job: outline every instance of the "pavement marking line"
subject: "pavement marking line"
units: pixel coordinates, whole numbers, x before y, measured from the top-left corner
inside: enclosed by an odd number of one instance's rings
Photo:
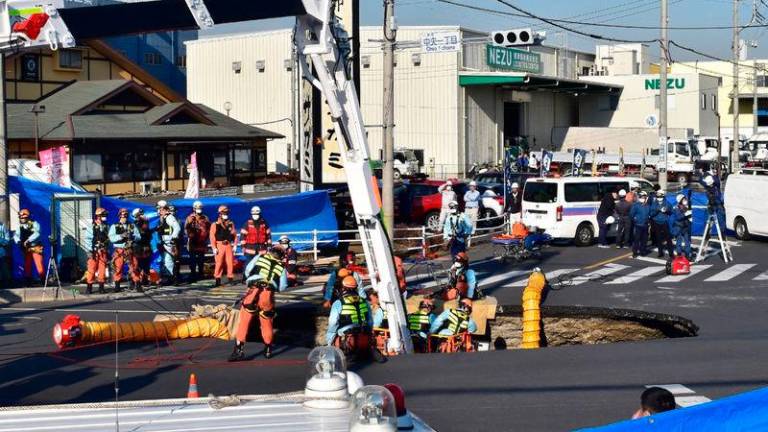
[[[665,260],[660,258],[656,258],[643,256],[639,256],[635,259],[639,260],[653,263],[658,264],[664,264],[664,265],[668,262]]]
[[[760,281],[764,280],[768,280],[768,271],[765,272],[755,277],[753,280]]]
[[[514,270],[502,274],[498,274],[484,279],[478,284],[482,286],[495,283],[514,278],[518,276],[523,275],[530,274],[531,270]]]
[[[559,276],[567,274],[572,273],[579,270],[578,268],[567,268],[565,269],[559,269],[548,272],[545,271],[546,278],[551,283]],[[527,285],[528,278],[524,278],[526,279],[519,280],[503,286],[505,287],[522,287]]]
[[[630,257],[632,254],[631,252],[612,258],[604,260],[594,264],[584,267],[584,270],[590,270],[594,268],[600,267],[614,262],[617,261]]]
[[[598,270],[582,275],[574,277],[570,286],[575,286],[583,284],[603,277],[623,270],[630,267],[625,265],[612,263],[604,265],[604,267]]]
[[[748,270],[757,264],[736,264],[706,279],[705,278],[705,282],[727,281],[734,278]]]
[[[616,284],[627,284],[635,282],[640,279],[644,277],[651,276],[661,272],[665,270],[666,266],[651,266],[639,270],[624,276],[619,277],[611,281],[604,283],[609,285]]]
[[[294,290],[288,291],[285,292],[289,293],[310,293],[319,292],[323,291],[324,286],[312,286],[310,287],[302,288]]]
[[[686,275],[682,275],[668,276],[664,278],[657,280],[656,283],[672,283],[679,282],[695,275],[713,266],[706,263],[706,265],[697,264],[692,266],[691,267],[691,272]]]
[[[115,309],[77,309],[69,308],[65,309],[51,308],[31,308],[9,307],[0,307],[0,314],[3,311],[36,311],[59,312],[84,312],[107,313],[115,314]],[[189,311],[166,311],[164,310],[160,313],[154,310],[130,310],[118,309],[119,313],[147,313],[164,315],[173,314],[189,314]]]

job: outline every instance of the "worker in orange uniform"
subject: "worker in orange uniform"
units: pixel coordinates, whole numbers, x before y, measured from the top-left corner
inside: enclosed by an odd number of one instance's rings
[[[107,263],[109,259],[107,250],[109,243],[109,227],[107,223],[107,211],[103,208],[98,208],[95,212],[94,220],[89,231],[86,235],[86,244],[91,253],[87,262],[87,275],[86,280],[87,286],[86,293],[91,295],[94,281],[98,281],[99,285],[99,293],[104,293],[104,286],[106,279],[106,275]]]
[[[187,247],[190,257],[190,282],[195,282],[202,278],[205,255],[208,249],[208,242],[211,225],[211,223],[207,216],[203,213],[203,205],[201,201],[195,201],[193,204],[193,211],[187,216],[184,227],[187,237]]]
[[[210,239],[211,245],[215,258],[215,267],[214,272],[215,282],[215,286],[220,286],[222,276],[224,271],[223,266],[226,265],[226,270],[228,282],[233,285],[236,283],[234,279],[234,252],[233,247],[235,242],[236,232],[235,226],[233,222],[229,220],[229,209],[225,204],[218,208],[219,218],[210,228]]]
[[[249,261],[260,253],[264,253],[272,247],[271,232],[270,226],[261,214],[261,210],[259,206],[253,206],[251,209],[251,218],[245,224],[240,231],[240,243],[246,260]]]
[[[133,223],[139,232],[140,236],[139,240],[134,243],[134,247],[133,254],[137,261],[137,264],[132,274],[132,280],[136,291],[143,292],[143,286],[149,284],[149,277],[152,258],[152,244],[153,231],[150,226],[149,220],[144,216],[144,211],[140,208],[136,208],[132,211]]]
[[[26,280],[28,286],[32,284],[32,263],[34,265],[41,283],[43,285],[45,276],[43,268],[43,248],[41,240],[41,233],[39,223],[31,219],[31,212],[27,209],[21,209],[18,214],[19,220],[19,229],[14,235],[14,242],[23,250],[24,258],[24,273]]]
[[[247,339],[249,328],[254,315],[258,313],[262,339],[265,345],[264,356],[269,359],[273,354],[273,326],[272,322],[275,316],[274,291],[283,292],[288,286],[287,273],[282,263],[283,248],[275,247],[265,254],[255,257],[248,265],[245,270],[247,291],[242,300],[236,336],[236,344],[228,361],[240,361],[244,359],[244,345]]]
[[[113,277],[115,288],[115,292],[120,292],[123,273],[123,267],[127,262],[129,269],[128,275],[132,274],[138,266],[138,261],[133,252],[133,244],[141,239],[140,233],[135,225],[129,222],[129,211],[122,207],[118,212],[118,223],[114,224],[110,227],[108,236],[110,242],[113,246],[113,257],[112,261],[114,270]]]

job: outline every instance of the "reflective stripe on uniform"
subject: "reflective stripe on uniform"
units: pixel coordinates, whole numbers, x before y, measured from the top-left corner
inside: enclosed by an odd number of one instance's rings
[[[255,269],[252,275],[257,274],[261,276],[264,281],[265,279],[268,283],[272,283],[278,287],[280,278],[284,270],[282,263],[278,260],[270,255],[263,255],[258,258],[255,267]]]
[[[468,313],[452,309],[449,314],[448,319],[449,323],[448,326],[448,330],[453,334],[457,334],[463,331],[467,331],[469,326],[468,319]]]
[[[422,312],[418,312],[408,315],[408,320],[409,330],[416,332],[423,331],[428,331],[430,326],[429,315]]]
[[[340,325],[343,326],[351,324],[359,325],[366,324],[366,320],[368,312],[368,304],[357,295],[348,295],[341,298],[342,306],[340,316]]]

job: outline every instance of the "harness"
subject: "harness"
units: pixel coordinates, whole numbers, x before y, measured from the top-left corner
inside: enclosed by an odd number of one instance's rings
[[[29,220],[24,224],[20,225],[20,238],[22,245],[26,242],[29,237],[31,237],[34,232],[34,221]]]
[[[157,229],[161,236],[170,236],[173,232],[173,230],[171,226],[166,222],[166,218],[162,218],[160,224]]]
[[[369,309],[367,303],[361,299],[358,295],[350,294],[341,298],[342,308],[340,313],[339,324],[340,327],[351,325],[357,325],[362,326],[367,325],[367,316]]]
[[[278,286],[280,278],[284,270],[284,267],[280,260],[277,259],[268,254],[260,255],[251,273],[247,276],[259,275],[272,286]]]
[[[447,325],[444,324],[442,328],[447,328],[451,333],[455,335],[468,330],[469,326],[469,322],[468,321],[469,317],[468,313],[454,309],[451,309],[448,318]]]
[[[229,221],[224,222],[216,222],[215,232],[214,236],[216,241],[223,242],[234,242],[234,235],[232,234],[233,224]]]
[[[421,311],[408,315],[408,327],[410,331],[415,332],[428,332],[430,327],[429,314]]]
[[[122,248],[129,247],[133,242],[133,238],[132,238],[134,230],[134,225],[129,223],[125,224],[126,225],[118,224],[115,225],[115,231],[118,236],[121,236],[127,232],[130,233],[130,238],[127,239],[123,239],[115,244],[114,246],[118,248]]]
[[[106,224],[99,224],[93,223],[93,227],[92,250],[94,251],[106,249],[108,242],[108,229]]]
[[[260,219],[258,222],[251,220],[246,221],[246,228],[245,243],[251,245],[266,243],[267,241],[267,233],[268,227],[266,222]]]

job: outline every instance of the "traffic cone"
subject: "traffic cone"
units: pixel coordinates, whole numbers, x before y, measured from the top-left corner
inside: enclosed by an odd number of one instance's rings
[[[191,375],[190,373],[189,385],[188,389],[187,398],[199,398],[199,395],[197,381],[196,376],[193,372]]]

